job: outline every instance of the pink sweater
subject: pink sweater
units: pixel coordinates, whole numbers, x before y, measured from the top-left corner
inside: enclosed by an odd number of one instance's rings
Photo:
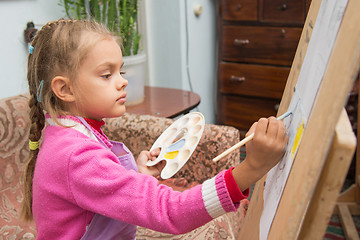
[[[162,232],[177,234],[188,232],[227,212],[236,211],[238,204],[234,205],[227,190],[224,178],[224,171],[200,185],[183,192],[177,192],[166,186],[160,185],[154,177],[136,172],[132,170],[128,171],[118,163],[115,155],[99,143],[94,137],[83,125],[71,120],[63,120],[63,124],[76,126],[72,128],[66,128],[54,125],[50,119],[50,125],[45,128],[44,139],[38,157],[35,170],[33,184],[33,211],[38,234],[37,239],[80,239],[95,213]]]

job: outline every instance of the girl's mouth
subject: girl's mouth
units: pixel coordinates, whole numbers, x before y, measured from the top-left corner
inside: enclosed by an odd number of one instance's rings
[[[124,103],[126,102],[126,94],[123,94],[119,99],[118,97],[117,102]]]

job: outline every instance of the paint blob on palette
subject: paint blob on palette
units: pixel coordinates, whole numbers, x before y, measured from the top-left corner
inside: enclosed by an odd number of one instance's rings
[[[157,148],[161,149],[160,153],[156,160],[147,162],[147,166],[153,166],[162,161],[166,161],[166,164],[164,168],[161,173],[161,178],[166,179],[171,177],[181,169],[188,160],[197,146],[200,140],[204,130],[205,122],[204,116],[198,112],[192,112],[183,116],[171,124],[159,137],[155,142],[151,148],[150,151]]]

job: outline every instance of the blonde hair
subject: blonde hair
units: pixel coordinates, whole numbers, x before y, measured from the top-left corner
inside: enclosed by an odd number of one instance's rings
[[[55,121],[57,116],[69,114],[66,110],[64,104],[53,92],[51,88],[51,82],[54,77],[60,75],[75,79],[77,70],[91,48],[102,39],[115,38],[105,27],[98,23],[86,20],[68,20],[60,19],[60,20],[47,23],[38,31],[31,44],[33,48],[32,52],[28,57],[28,69],[27,74],[30,96],[29,102],[31,123],[29,137],[30,142],[39,142],[45,123],[45,117],[44,112],[48,112]],[[25,170],[24,183],[24,200],[22,210],[22,217],[29,221],[33,219],[32,206],[32,185],[34,170],[39,148],[34,149],[30,149],[30,156]],[[85,32],[96,34],[90,34],[86,35],[89,39],[81,39]]]

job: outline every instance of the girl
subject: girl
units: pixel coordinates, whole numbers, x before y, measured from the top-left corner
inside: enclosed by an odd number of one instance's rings
[[[36,35],[31,45],[28,60],[28,80],[31,97],[29,104],[32,124],[29,137],[30,159],[27,167],[23,213],[26,219],[35,219],[39,239],[135,239],[136,224],[158,231],[176,234],[185,233],[198,227],[227,212],[236,211],[240,201],[248,196],[248,188],[272,168],[282,158],[287,138],[283,123],[272,117],[268,119],[261,119],[251,127],[249,133],[256,132],[253,141],[247,144],[247,155],[245,160],[234,168],[222,172],[202,184],[183,192],[177,192],[168,187],[159,184],[156,177],[164,166],[148,167],[144,164],[158,155],[160,151],[142,151],[136,162],[128,149],[121,143],[109,141],[100,128],[104,123],[101,119],[118,117],[125,113],[125,109],[127,80],[123,76],[122,68],[123,62],[121,48],[113,35],[98,23],[82,20],[59,20],[45,25]],[[46,122],[40,149],[39,142]]]

